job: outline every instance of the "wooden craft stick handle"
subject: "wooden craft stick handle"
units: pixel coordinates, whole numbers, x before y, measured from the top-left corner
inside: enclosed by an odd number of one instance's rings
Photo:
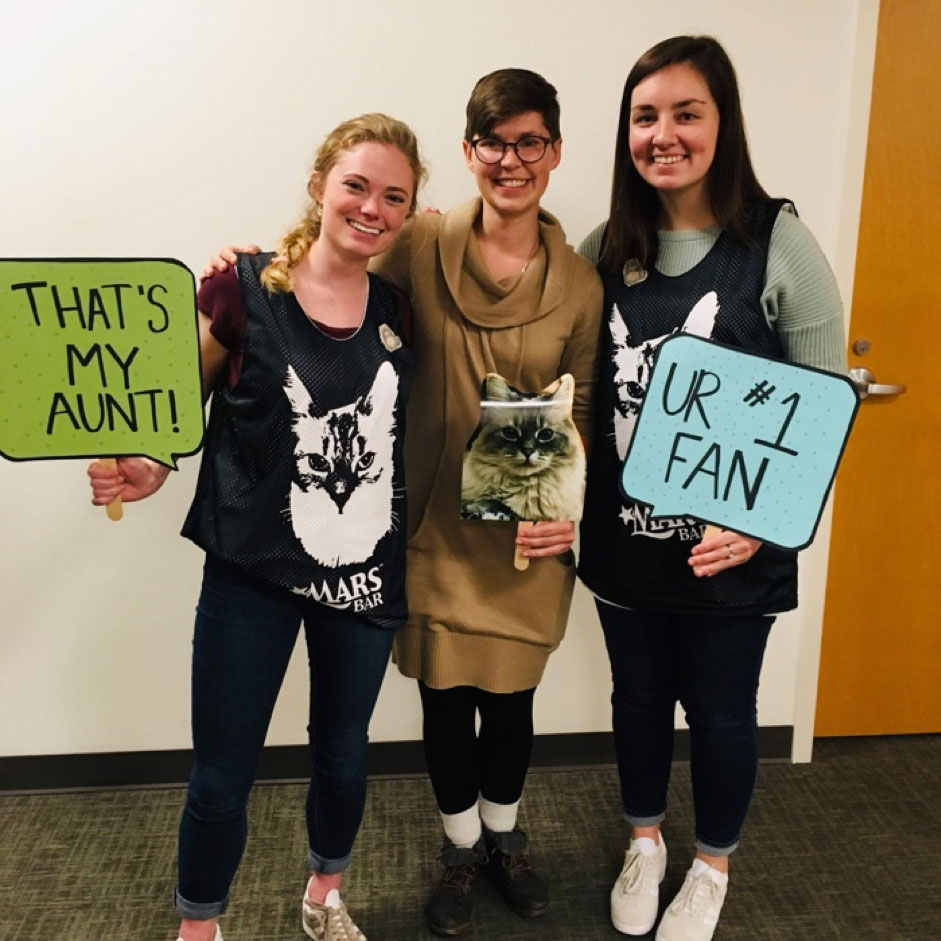
[[[121,498],[118,496],[106,505],[106,512],[109,519],[113,521],[121,520],[123,516],[123,507]],[[109,469],[116,470],[117,468],[116,460],[113,458],[100,458],[102,465]]]
[[[704,540],[716,535],[721,531],[720,527],[713,524],[707,524],[704,528],[702,538]]]
[[[531,560],[527,557],[522,555],[521,548],[518,544],[514,544],[514,568],[520,571],[525,571],[528,567]],[[518,534],[532,529],[534,523],[522,521],[518,523],[517,532]]]

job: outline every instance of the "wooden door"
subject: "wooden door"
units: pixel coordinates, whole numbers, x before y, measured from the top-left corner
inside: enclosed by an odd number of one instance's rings
[[[815,734],[823,736],[941,732],[941,486],[937,476],[941,467],[941,115],[941,0],[881,0],[858,251],[850,331],[850,366],[867,367],[880,384],[905,383],[908,391],[898,396],[871,396],[863,402],[836,481],[833,526],[823,632]],[[869,351],[860,355],[861,346],[860,340],[870,343]]]

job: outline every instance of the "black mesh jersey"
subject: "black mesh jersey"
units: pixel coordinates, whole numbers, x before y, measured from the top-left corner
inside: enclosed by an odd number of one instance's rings
[[[648,507],[624,499],[619,492],[620,474],[659,345],[670,335],[683,331],[756,353],[781,358],[781,345],[760,307],[771,232],[784,200],[767,200],[748,205],[745,216],[753,246],[745,246],[723,231],[705,257],[687,273],[672,278],[650,269],[644,279],[627,286],[623,272],[600,269],[605,291],[605,311],[595,425],[580,539],[579,576],[600,599],[625,607],[664,612],[712,614],[730,611],[745,614],[772,613],[791,609],[797,604],[796,553],[765,545],[746,563],[702,579],[694,576],[687,560],[692,546],[702,538],[704,524],[690,518],[650,518]]]
[[[245,314],[242,372],[232,388],[222,381],[214,392],[195,498],[183,527],[183,534],[211,553],[273,583],[357,615],[377,626],[394,629],[406,619],[404,567],[406,514],[403,457],[405,409],[413,356],[402,340],[399,319],[401,296],[379,277],[369,274],[369,298],[361,327],[349,339],[331,339],[309,320],[292,294],[269,294],[258,278],[272,255],[239,256],[237,265]]]

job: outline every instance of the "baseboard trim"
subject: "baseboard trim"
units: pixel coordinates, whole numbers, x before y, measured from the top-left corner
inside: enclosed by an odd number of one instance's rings
[[[0,757],[0,792],[34,793],[38,792],[181,786],[187,781],[191,760],[191,751],[186,749],[127,752]],[[612,732],[536,735],[530,768],[535,771],[613,765],[615,760]],[[368,761],[370,777],[379,778],[424,776],[425,765],[420,741],[370,742]],[[260,783],[305,780],[308,774],[308,757],[306,745],[266,747],[262,758],[258,779]],[[769,726],[759,728],[759,755],[761,760],[789,760],[791,756],[793,726]],[[689,732],[684,729],[676,731],[674,757],[677,762],[689,759]]]

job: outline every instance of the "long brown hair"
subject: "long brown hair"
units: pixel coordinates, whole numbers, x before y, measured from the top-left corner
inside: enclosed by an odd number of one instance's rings
[[[638,84],[654,73],[668,66],[688,63],[698,70],[706,82],[719,112],[719,125],[714,158],[706,177],[706,191],[712,213],[720,227],[745,245],[752,244],[744,227],[743,210],[748,202],[769,197],[755,176],[748,150],[737,80],[733,65],[723,47],[711,36],[676,36],[658,43],[643,54],[631,69],[623,89],[616,145],[610,211],[600,263],[618,270],[630,259],[637,259],[643,268],[655,261],[658,249],[657,224],[661,208],[656,189],[642,179],[633,163],[629,146],[631,95]]]
[[[415,211],[417,203],[417,191],[426,173],[419,155],[417,140],[412,130],[404,123],[381,113],[368,113],[343,122],[328,135],[317,152],[313,168],[323,181],[342,153],[362,143],[373,142],[393,145],[406,157],[413,172],[414,184],[409,214]],[[301,220],[279,239],[276,255],[262,272],[261,279],[268,291],[288,293],[294,289],[290,271],[307,253],[320,234],[322,208],[317,192],[316,182],[312,176],[307,188],[311,199]]]

